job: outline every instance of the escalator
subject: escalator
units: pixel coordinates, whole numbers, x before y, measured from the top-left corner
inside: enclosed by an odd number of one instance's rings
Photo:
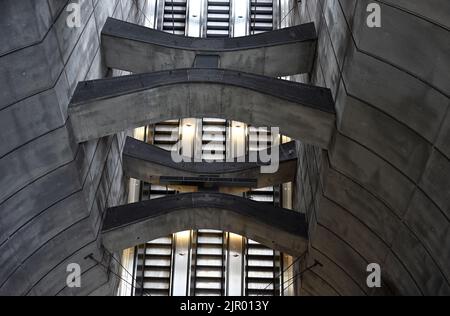
[[[224,161],[226,158],[226,139],[227,127],[228,123],[227,120],[221,119],[207,118],[202,119],[202,160],[207,161]]]
[[[281,261],[280,253],[251,240],[247,240],[246,247],[246,267],[245,271],[246,275],[245,286],[245,295],[250,296],[280,296],[280,259]]]
[[[220,231],[210,230],[198,230],[196,233],[196,253],[193,266],[194,272],[194,285],[193,294],[196,296],[224,296],[224,290],[225,257],[224,246],[224,233]]]
[[[273,4],[273,0],[251,0],[250,15],[250,34],[257,34],[274,30]]]
[[[230,37],[230,0],[208,0],[207,19],[207,37],[211,38]]]
[[[178,35],[185,35],[186,25],[187,4],[187,0],[166,0],[164,4],[164,13],[162,30],[166,32]]]
[[[140,245],[137,249],[136,290],[136,295],[141,296],[170,296],[172,253],[172,237],[165,237]]]

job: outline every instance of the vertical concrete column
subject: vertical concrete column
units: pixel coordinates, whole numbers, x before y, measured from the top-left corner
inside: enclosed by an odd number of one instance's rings
[[[164,11],[165,0],[155,0],[157,1],[156,6],[156,17],[157,15],[155,27],[158,30],[163,30]]]
[[[181,139],[179,144],[181,151],[181,155],[184,157],[194,157],[194,155],[198,146],[197,144],[198,134],[198,120],[194,118],[187,119],[182,119],[180,123],[180,131]]]
[[[276,30],[281,28],[281,1],[283,0],[273,0],[273,29]]]
[[[190,265],[191,259],[191,254],[192,234],[191,230],[178,233],[174,234],[174,243],[175,247],[173,257],[172,296],[188,296],[189,294]]]
[[[230,24],[232,37],[239,37],[246,36],[250,34],[250,1],[234,0],[230,0],[231,10]]]
[[[202,24],[204,12],[205,3],[208,0],[199,0],[191,1],[187,0],[187,5],[186,30],[186,35],[190,37],[202,37]]]
[[[158,15],[157,14],[157,0],[147,0],[146,2],[146,6],[145,11],[147,15],[147,17],[144,21],[144,26],[148,27],[149,28],[154,28],[156,27]]]
[[[245,251],[243,238],[239,235],[231,233],[228,233],[228,255],[227,286],[226,284],[227,292],[227,296],[243,296],[244,274],[244,255]]]

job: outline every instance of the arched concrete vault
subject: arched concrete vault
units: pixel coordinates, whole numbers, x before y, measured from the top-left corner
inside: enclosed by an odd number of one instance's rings
[[[118,251],[177,232],[192,229],[216,229],[235,233],[245,236],[272,248],[294,256],[302,254],[307,249],[307,226],[304,214],[253,201],[240,197],[217,193],[188,193],[111,208],[107,210],[107,214],[102,227],[102,243],[108,250],[113,252]]]
[[[238,159],[234,162],[182,162],[178,163],[173,161],[171,153],[156,146],[128,137],[125,144],[122,156],[123,168],[126,175],[132,178],[154,184],[197,185],[201,183],[207,183],[208,185],[222,187],[244,187],[261,188],[294,181],[296,173],[292,171],[297,169],[297,154],[295,142],[290,142],[273,149],[279,151],[278,158],[279,165],[278,170],[274,173],[261,173],[261,167],[268,165],[260,161],[258,162],[250,162],[249,156]]]
[[[299,157],[305,156],[306,163],[299,164],[299,179],[309,179],[308,184],[297,180],[297,192],[308,190],[311,182],[316,193],[315,198],[301,197],[307,201],[300,206],[310,217],[310,246],[307,265],[319,260],[324,266],[304,275],[301,287],[307,294],[322,295],[332,292],[342,295],[380,294],[423,295],[449,295],[450,291],[450,189],[450,135],[449,94],[450,42],[444,39],[449,38],[448,23],[448,1],[438,1],[439,5],[419,0],[403,1],[327,1],[305,0],[300,3],[300,22],[312,21],[321,26],[318,53],[312,76],[307,80],[312,84],[330,87],[335,95],[338,115],[338,130],[328,154],[314,152],[310,147],[299,145]],[[368,2],[378,3],[382,11],[382,20],[394,23],[383,23],[381,28],[368,28],[366,19]],[[380,263],[382,280],[380,289],[368,288],[366,282],[368,274],[365,269],[369,263]]]
[[[308,266],[318,260],[324,265],[302,275],[302,294],[321,295],[325,294],[358,295],[365,294],[450,295],[450,107],[449,0],[425,1],[421,0],[395,1],[304,0],[299,2],[300,10],[290,10],[282,25],[312,21],[319,29],[319,44],[310,75],[292,78],[331,88],[339,114],[337,130],[328,154],[297,142],[299,158],[296,208],[310,219]],[[77,145],[72,140],[65,113],[73,88],[78,80],[103,77],[107,73],[99,66],[114,54],[107,41],[131,43],[136,47],[128,50],[123,44],[123,53],[139,53],[143,57],[168,57],[172,53],[145,55],[144,49],[152,46],[141,40],[103,34],[101,46],[97,36],[108,15],[140,23],[144,18],[132,1],[84,1],[86,7],[82,11],[82,27],[68,33],[63,16],[66,1],[48,0],[48,6],[32,0],[3,0],[2,21],[10,29],[2,39],[0,113],[1,122],[0,207],[1,254],[0,259],[0,293],[6,295],[115,294],[114,281],[103,267],[84,259],[90,253],[101,259],[103,251],[98,247],[97,233],[106,205],[124,204],[126,188],[120,170],[120,153],[123,147],[123,134]],[[80,289],[65,289],[67,263],[82,263],[84,284]],[[381,263],[383,282],[379,292],[366,287],[367,263]],[[379,3],[382,10],[383,28],[367,28],[367,2]],[[296,69],[285,54],[295,53],[293,62],[303,62],[297,49],[284,49],[272,63]],[[150,61],[126,55],[117,66],[132,70],[132,66],[146,67]],[[251,63],[260,69],[248,70],[273,76],[261,68],[270,62]],[[293,117],[287,124],[295,126],[302,123]],[[192,54],[185,67],[191,67],[194,59]],[[271,114],[278,115],[277,108],[270,107]],[[116,67],[108,59],[106,67]],[[113,112],[110,118],[119,119]]]
[[[219,56],[221,68],[231,69],[258,74],[276,77],[306,73],[311,70],[313,62],[317,39],[314,24],[310,23],[256,35],[236,38],[222,38],[204,39],[180,36],[109,18],[102,31],[102,47],[107,67],[124,70],[136,73],[141,73],[180,68],[188,68],[193,66],[196,55],[203,54]]]
[[[182,69],[148,74],[134,75],[79,83],[69,106],[70,119],[76,140],[82,142],[95,139],[129,129],[176,118],[200,117],[213,117],[238,120],[257,126],[267,126],[280,127],[280,132],[293,138],[327,149],[335,128],[335,116],[334,103],[329,89],[311,86],[267,77],[221,69]]]

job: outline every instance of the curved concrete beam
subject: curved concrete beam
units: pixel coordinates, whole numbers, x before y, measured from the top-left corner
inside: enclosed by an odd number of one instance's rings
[[[244,162],[182,162],[178,163],[173,160],[170,152],[153,145],[128,137],[125,144],[123,152],[123,168],[126,175],[132,178],[154,184],[175,185],[199,185],[204,184],[208,186],[225,187],[252,187],[261,188],[294,181],[296,173],[292,171],[297,169],[297,153],[294,142],[283,144],[273,150],[279,150],[279,167],[277,173],[261,173],[261,167],[268,164],[260,162],[250,162],[250,156],[235,161],[246,161]]]
[[[134,75],[79,83],[69,106],[70,119],[76,140],[82,142],[113,134],[125,130],[172,119],[212,117],[242,121],[255,126],[267,126],[280,127],[280,132],[293,138],[327,149],[335,128],[335,116],[334,103],[329,89],[261,76],[227,70],[211,69],[181,69],[148,74]]]
[[[305,216],[297,212],[254,201],[231,195],[216,193],[191,193],[177,195],[108,209],[102,228],[102,241],[105,247],[112,252],[120,251],[176,232],[193,229],[214,229],[236,233],[293,256],[297,256],[304,252],[307,246],[307,226]]]
[[[314,23],[310,23],[256,35],[235,38],[203,39],[180,36],[109,18],[102,31],[102,47],[107,67],[138,73],[142,73],[181,68],[189,68],[193,66],[196,55],[202,54],[215,55],[220,58],[220,68],[231,69],[275,77],[285,76],[310,72],[313,62],[317,39]]]

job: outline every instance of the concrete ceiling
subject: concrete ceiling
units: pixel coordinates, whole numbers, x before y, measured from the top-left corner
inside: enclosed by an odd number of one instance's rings
[[[303,0],[299,13],[288,9],[283,19],[284,26],[314,21],[318,36],[318,50],[311,75],[295,76],[296,80],[329,88],[336,102],[337,124],[328,152],[298,142],[297,209],[306,213],[310,242],[307,266],[317,260],[323,264],[303,275],[301,295],[371,295],[375,294],[450,295],[450,264],[450,83],[449,1],[443,0],[429,1]],[[118,283],[99,265],[84,258],[91,253],[102,263],[114,265],[113,260],[100,247],[99,233],[104,210],[125,201],[125,188],[120,157],[125,138],[123,133],[80,144],[74,140],[71,126],[66,124],[67,107],[79,81],[102,78],[107,72],[101,61],[100,31],[108,15],[139,24],[145,20],[142,1],[83,1],[82,28],[70,30],[64,27],[66,2],[57,0],[2,0],[0,25],[8,35],[0,38],[0,84],[3,88],[0,97],[0,233],[0,294],[92,295],[111,294]],[[65,285],[67,263],[80,262],[86,282],[81,289],[68,289]],[[378,262],[382,267],[383,288],[370,290],[366,285],[367,263]],[[383,28],[373,30],[365,25],[369,1],[381,4]]]

